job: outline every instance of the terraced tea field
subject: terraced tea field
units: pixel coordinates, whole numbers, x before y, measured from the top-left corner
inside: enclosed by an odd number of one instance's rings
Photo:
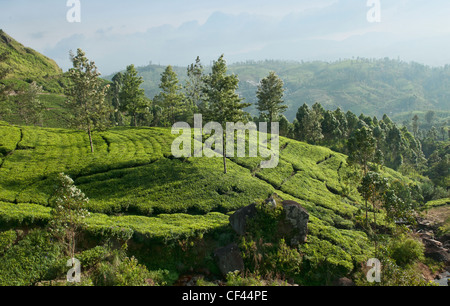
[[[230,213],[259,199],[264,199],[276,192],[281,198],[299,201],[310,213],[310,234],[304,252],[318,261],[344,271],[350,271],[364,259],[372,250],[366,235],[355,228],[355,220],[363,214],[361,199],[355,189],[344,196],[341,178],[348,170],[344,156],[325,148],[313,146],[282,138],[279,167],[272,169],[259,169],[260,158],[231,158],[228,162],[228,174],[224,176],[222,158],[200,158],[176,159],[171,156],[171,145],[175,137],[169,129],[155,128],[117,128],[94,134],[95,153],[91,155],[87,135],[82,132],[70,130],[11,126],[4,123],[0,125],[0,226],[4,228],[39,225],[45,225],[50,218],[49,202],[54,191],[56,174],[63,172],[72,177],[77,185],[90,199],[88,210],[93,214],[87,221],[88,231],[99,235],[114,232],[124,232],[141,239],[167,241],[205,234],[229,226],[228,217]],[[393,172],[388,175],[399,175]]]

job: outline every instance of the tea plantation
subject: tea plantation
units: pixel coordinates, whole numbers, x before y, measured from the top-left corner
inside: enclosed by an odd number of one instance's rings
[[[365,214],[363,201],[354,187],[348,187],[342,177],[349,171],[345,156],[328,149],[282,138],[280,162],[276,169],[259,169],[260,158],[229,158],[228,173],[224,176],[222,158],[202,158],[174,159],[171,154],[171,147],[174,136],[168,128],[114,128],[107,131],[94,133],[95,154],[90,153],[88,137],[85,133],[74,130],[13,126],[6,123],[0,123],[0,226],[2,232],[13,229],[29,230],[44,227],[51,218],[51,200],[54,194],[57,174],[64,173],[70,176],[89,199],[88,209],[91,214],[87,219],[85,231],[91,237],[103,238],[111,236],[131,238],[129,251],[151,270],[166,270],[176,274],[193,263],[202,264],[195,258],[185,258],[177,253],[170,258],[168,250],[189,241],[203,245],[203,250],[208,253],[207,241],[215,241],[214,245],[227,242],[233,234],[229,225],[229,215],[236,210],[277,193],[283,199],[296,201],[306,208],[310,214],[308,242],[299,248],[307,264],[304,269],[312,275],[324,271],[334,276],[344,276],[359,268],[363,262],[373,255],[373,245],[359,225]],[[385,175],[404,179],[395,171],[386,170]],[[47,279],[39,273],[40,277],[24,282],[30,284]],[[207,265],[211,266],[211,253],[203,254]],[[379,212],[378,222],[381,227],[384,223],[383,214]],[[91,240],[90,247],[96,246]]]

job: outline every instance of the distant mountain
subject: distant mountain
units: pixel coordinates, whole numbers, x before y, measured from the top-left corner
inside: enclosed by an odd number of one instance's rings
[[[17,85],[21,82],[31,83],[32,81],[36,81],[39,85],[43,86],[45,91],[52,92],[61,92],[62,90],[61,77],[63,73],[62,69],[57,64],[55,61],[30,48],[26,47],[14,39],[2,30],[0,30],[0,53],[7,52],[9,56],[5,63],[0,64],[8,67],[10,71],[6,78]]]
[[[326,109],[335,109],[339,107],[345,111],[350,110],[358,115],[362,113],[373,116],[394,115],[407,112],[433,110],[450,111],[450,66],[440,67],[431,67],[416,63],[408,63],[397,60],[387,59],[376,60],[359,58],[336,61],[331,63],[323,62],[266,61],[255,62],[251,61],[229,65],[229,73],[234,73],[238,75],[240,80],[240,94],[249,102],[255,104],[257,85],[263,77],[273,70],[284,80],[286,89],[285,100],[289,108],[285,115],[292,121],[295,117],[298,108],[304,103],[311,105],[319,101]],[[145,81],[143,86],[148,97],[153,98],[159,91],[160,76],[165,67],[158,65],[149,65],[137,69]],[[173,67],[182,83],[186,80],[186,67]],[[256,116],[255,106],[249,109]],[[208,67],[204,71],[209,72]]]

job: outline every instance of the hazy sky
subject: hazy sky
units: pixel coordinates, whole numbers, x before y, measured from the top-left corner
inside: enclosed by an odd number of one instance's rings
[[[366,0],[231,0],[223,1],[209,0],[130,0],[126,1],[110,0],[81,0],[81,23],[69,23],[65,17],[69,9],[66,0],[0,0],[0,28],[22,43],[56,60],[64,70],[70,67],[69,51],[82,48],[90,59],[95,61],[105,75],[124,69],[129,64],[140,66],[147,65],[150,61],[164,65],[187,65],[193,62],[198,55],[206,65],[224,53],[228,62],[269,59],[306,60],[332,60],[355,57],[388,57],[434,65],[450,64],[450,0],[379,0],[381,7],[381,23],[370,23],[367,19],[369,8]]]

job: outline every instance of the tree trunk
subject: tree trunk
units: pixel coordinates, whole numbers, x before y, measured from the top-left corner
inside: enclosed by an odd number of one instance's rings
[[[226,152],[225,137],[226,139],[225,135],[225,131],[223,134],[223,158],[224,170],[224,174],[227,174],[227,169],[226,156]]]
[[[365,202],[366,212],[366,225],[368,228],[368,202],[366,198]]]
[[[88,132],[90,144],[91,149],[91,153],[94,153],[94,149],[92,137],[92,134],[90,125],[88,125]]]

